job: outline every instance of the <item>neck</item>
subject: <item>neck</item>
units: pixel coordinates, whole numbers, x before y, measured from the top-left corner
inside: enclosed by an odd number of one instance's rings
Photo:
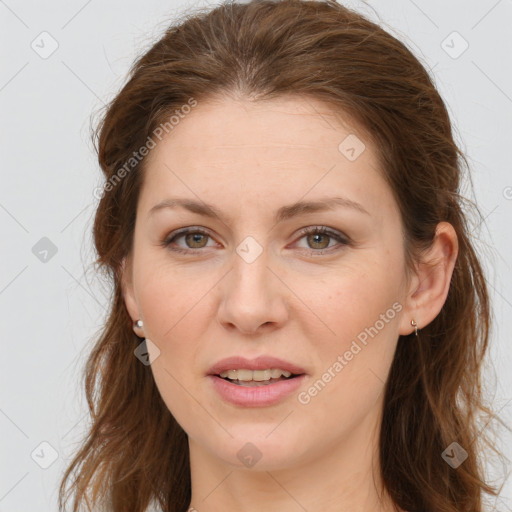
[[[368,417],[355,428],[349,437],[337,441],[335,446],[328,444],[318,446],[315,452],[289,466],[266,468],[258,463],[251,468],[230,465],[202,448],[189,438],[192,491],[190,511],[207,512],[234,510],[241,512],[260,512],[264,510],[278,510],[282,512],[296,512],[302,510],[321,510],[325,512],[349,511],[354,512],[393,512],[397,510],[382,486],[380,475],[377,427],[380,423],[380,418]]]

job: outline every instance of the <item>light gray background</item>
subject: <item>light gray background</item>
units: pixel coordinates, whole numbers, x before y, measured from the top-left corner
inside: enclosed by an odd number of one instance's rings
[[[92,339],[103,323],[109,290],[96,279],[90,263],[94,260],[90,234],[96,201],[92,190],[103,182],[89,140],[89,120],[92,113],[117,92],[135,55],[147,48],[159,36],[174,13],[194,4],[177,1],[33,1],[0,0],[1,65],[0,69],[1,149],[0,227],[2,231],[0,277],[0,309],[2,313],[2,343],[0,411],[1,453],[0,512],[57,511],[57,483],[88,422],[79,376]],[[511,425],[512,407],[512,347],[512,279],[510,270],[512,203],[512,177],[509,153],[512,140],[512,0],[471,0],[398,0],[385,2],[346,2],[351,6],[386,25],[397,37],[404,39],[432,72],[455,122],[457,137],[470,159],[477,201],[486,219],[480,234],[496,319],[491,353],[496,372],[488,371],[489,393],[494,396],[493,409]],[[500,499],[492,503],[498,511],[512,510],[512,487],[509,479]],[[503,431],[500,436],[507,457],[512,459],[511,436]],[[58,252],[45,254],[43,237],[50,239]],[[59,47],[49,57],[43,53],[51,50],[54,39]],[[502,470],[510,472],[509,462]]]

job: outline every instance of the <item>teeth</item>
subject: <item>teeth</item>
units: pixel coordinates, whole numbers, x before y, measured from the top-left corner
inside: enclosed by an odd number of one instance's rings
[[[267,381],[271,379],[276,379],[282,376],[286,378],[292,376],[291,372],[285,370],[277,369],[254,370],[242,369],[237,370],[227,370],[220,373],[220,378],[229,378],[230,380],[249,381]]]
[[[271,378],[271,374],[272,370],[268,369],[269,370],[262,370],[250,372],[252,373],[252,380],[257,381],[263,381],[268,380]]]

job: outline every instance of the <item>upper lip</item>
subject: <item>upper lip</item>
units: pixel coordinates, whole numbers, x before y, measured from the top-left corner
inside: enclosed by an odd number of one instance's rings
[[[219,375],[222,371],[237,369],[262,370],[275,368],[288,371],[293,374],[297,375],[305,373],[304,369],[294,364],[284,360],[270,356],[260,356],[251,360],[241,356],[233,356],[221,360],[214,364],[208,371],[208,375]]]

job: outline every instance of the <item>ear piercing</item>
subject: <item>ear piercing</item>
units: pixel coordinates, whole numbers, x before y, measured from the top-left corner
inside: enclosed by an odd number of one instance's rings
[[[418,329],[416,321],[413,318],[411,321],[411,324],[414,328],[415,336],[418,336]],[[135,327],[142,328],[143,326],[143,321],[139,319],[134,323]]]
[[[411,321],[411,324],[414,328],[415,336],[418,336],[418,329],[416,321],[413,318]],[[134,323],[136,327],[141,328],[143,327],[143,321],[139,319]]]

